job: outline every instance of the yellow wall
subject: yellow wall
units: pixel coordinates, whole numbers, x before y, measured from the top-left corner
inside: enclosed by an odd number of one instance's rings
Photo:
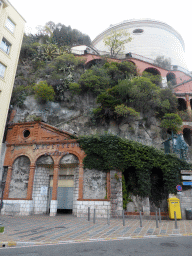
[[[0,44],[3,37],[7,39],[11,44],[11,48],[8,56],[4,51],[0,49],[0,62],[7,67],[6,68],[4,79],[0,77],[0,152],[1,150],[1,145],[4,133],[5,126],[9,107],[12,91],[14,83],[17,66],[21,47],[24,32],[25,20],[21,16],[7,0],[3,0],[4,6],[0,5]],[[16,26],[13,34],[4,26],[8,17],[14,22]]]

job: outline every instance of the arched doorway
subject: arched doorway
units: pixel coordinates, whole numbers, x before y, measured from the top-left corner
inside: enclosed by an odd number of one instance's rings
[[[163,177],[163,173],[161,169],[160,168],[156,168],[154,167],[151,171],[150,180],[151,178],[151,196],[149,197],[150,203],[150,208],[151,212],[155,212],[159,207],[163,212],[167,212],[167,203],[168,193],[166,189]]]
[[[182,98],[178,98],[178,110],[181,111],[185,111],[187,109],[186,105],[186,101]]]
[[[37,159],[36,164],[34,179],[33,190],[32,198],[33,200],[33,210],[35,214],[48,213],[49,211],[49,201],[48,199],[49,191],[50,177],[53,173],[53,166],[54,162],[51,156],[42,155]]]
[[[186,143],[190,146],[191,146],[191,130],[188,128],[184,128],[183,131],[183,136]]]
[[[159,70],[154,68],[148,68],[144,70],[142,74],[142,76],[150,78],[151,81],[158,86],[161,86],[162,84],[162,79],[161,74]]]
[[[13,164],[12,169],[12,176],[9,189],[9,198],[25,199],[27,196],[28,182],[29,178],[30,166],[30,161],[28,157],[24,155],[17,158],[16,159]]]
[[[71,154],[67,154],[60,159],[59,170],[58,184],[57,193],[57,213],[72,213],[73,209],[73,204],[77,199],[77,192],[75,195],[74,191],[74,187],[75,183],[78,178],[79,166],[79,161],[77,157],[75,155]],[[53,181],[53,175],[54,174],[50,175],[50,180],[49,201],[49,205],[52,197]]]
[[[158,69],[152,68],[147,68],[143,71],[146,72],[151,73],[153,75],[161,75],[160,71]]]

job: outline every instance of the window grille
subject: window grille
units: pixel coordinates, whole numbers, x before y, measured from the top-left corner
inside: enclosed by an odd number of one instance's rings
[[[9,19],[11,18],[7,18],[6,25],[5,25],[8,30],[13,33],[14,33],[15,28],[15,24]]]
[[[4,37],[1,42],[0,47],[5,53],[9,54],[11,46],[11,45]]]
[[[1,62],[0,65],[0,77],[4,78],[6,68]]]

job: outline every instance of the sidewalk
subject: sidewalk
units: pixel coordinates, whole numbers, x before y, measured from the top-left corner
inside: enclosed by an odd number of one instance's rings
[[[192,221],[188,220],[178,220],[177,223],[178,229],[175,229],[175,222],[172,220],[162,220],[157,229],[155,220],[142,220],[142,227],[140,227],[140,218],[134,219],[125,218],[125,225],[124,227],[122,219],[110,219],[110,225],[107,224],[107,219],[96,219],[96,223],[94,225],[92,218],[88,223],[88,220],[84,218],[78,218],[71,215],[64,214],[53,217],[46,215],[20,216],[0,216],[0,221],[5,228],[4,234],[0,234],[0,247],[5,246],[19,246],[26,245],[59,243],[76,242],[99,240],[122,239],[141,238],[167,236],[182,236],[192,235]]]

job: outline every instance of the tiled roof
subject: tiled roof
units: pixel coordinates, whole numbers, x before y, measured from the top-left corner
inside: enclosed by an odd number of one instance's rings
[[[192,79],[188,81],[181,84],[174,88],[174,93],[177,94],[192,94]]]

